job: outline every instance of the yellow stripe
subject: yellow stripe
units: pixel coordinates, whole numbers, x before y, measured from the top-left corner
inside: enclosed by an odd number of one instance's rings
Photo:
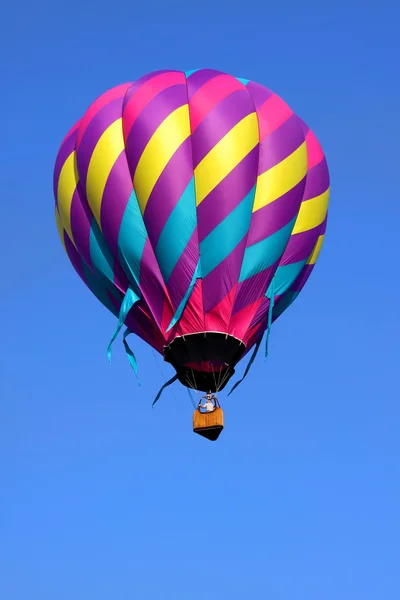
[[[210,192],[240,163],[259,142],[259,135],[258,122],[256,113],[252,113],[244,118],[221,139],[204,158],[195,169],[196,203],[198,206]]]
[[[258,177],[253,212],[260,209],[279,198],[298,184],[305,176],[307,172],[307,151],[305,142],[286,158],[279,163],[262,174]]]
[[[190,122],[188,105],[185,104],[174,111],[163,121],[154,133],[147,144],[139,160],[134,177],[133,183],[136,193],[142,214],[143,214],[152,191],[157,181],[170,160],[180,146],[190,135]]]
[[[59,237],[65,252],[67,253],[67,252],[64,240],[64,230],[62,224],[60,215],[58,210],[56,206],[55,209],[55,213],[56,225]]]
[[[324,239],[324,235],[320,235],[310,256],[307,261],[307,264],[311,265],[315,264],[317,260],[321,250]]]
[[[292,234],[295,234],[307,231],[321,225],[325,218],[327,211],[330,191],[329,187],[324,193],[314,198],[302,202],[300,209]]]
[[[124,142],[122,124],[122,119],[117,119],[102,134],[92,154],[87,173],[86,192],[89,205],[96,220],[101,229],[100,217],[101,211],[101,204],[106,183],[112,168],[124,148]]]
[[[74,150],[68,157],[64,163],[60,173],[58,184],[57,193],[58,208],[61,221],[63,227],[66,231],[70,239],[74,243],[71,227],[71,207],[73,195],[79,180],[79,176],[76,165],[76,156]]]

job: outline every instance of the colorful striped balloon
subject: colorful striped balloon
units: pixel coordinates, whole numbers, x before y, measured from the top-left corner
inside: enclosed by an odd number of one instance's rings
[[[161,353],[176,368],[177,377],[184,385],[206,391],[223,389],[237,363],[253,346],[256,353],[264,333],[298,295],[316,263],[325,235],[329,195],[329,174],[324,154],[314,134],[280,97],[261,85],[213,70],[205,69],[186,73],[166,70],[149,74],[134,82],[117,86],[98,98],[62,142],[54,168],[54,189],[57,227],[65,250],[77,273],[100,301],[120,319],[117,332],[125,322],[128,333],[133,332]],[[135,359],[126,344],[132,365]]]

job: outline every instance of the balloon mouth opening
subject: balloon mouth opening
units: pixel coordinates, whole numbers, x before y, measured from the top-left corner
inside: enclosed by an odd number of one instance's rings
[[[176,337],[169,345],[164,348],[164,359],[175,368],[180,382],[185,386],[196,390],[218,392],[222,390],[235,372],[235,366],[245,352],[245,346],[242,341],[225,333],[213,332],[203,332]]]

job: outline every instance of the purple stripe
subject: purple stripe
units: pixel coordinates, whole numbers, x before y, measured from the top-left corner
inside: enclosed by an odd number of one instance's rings
[[[87,265],[91,268],[93,268],[90,252],[90,224],[93,216],[87,203],[86,197],[82,192],[82,188],[79,181],[78,185],[74,192],[72,199],[70,216],[71,228],[74,241],[79,252]]]
[[[326,231],[327,219],[327,215],[322,224],[310,230],[296,234],[292,234],[289,240],[289,242],[281,259],[280,266],[290,264],[304,260],[308,260],[318,240],[319,236],[324,235]]]
[[[197,229],[195,229],[185,249],[174,268],[168,281],[167,287],[172,303],[174,310],[176,310],[187,291],[189,287],[199,259],[199,251],[197,233]]]
[[[85,277],[81,258],[75,247],[64,230],[64,241],[68,257],[72,265],[85,284],[89,287]]]
[[[314,198],[322,194],[328,189],[330,181],[329,180],[329,173],[326,160],[324,157],[323,160],[319,163],[310,169],[307,174],[307,178],[306,187],[304,193],[303,201]]]
[[[231,291],[237,282],[239,277],[244,253],[246,245],[246,235],[230,254],[214,269],[203,279],[203,289],[204,311],[205,313],[209,312],[223,300]]]
[[[268,237],[289,223],[298,214],[302,200],[304,190],[306,181],[306,176],[297,185],[282,196],[253,213],[251,221],[247,245],[250,246]]]
[[[281,265],[285,265],[308,259],[314,248],[320,234],[321,226],[319,226],[307,231],[291,235],[287,246],[279,264]]]
[[[270,300],[264,297],[263,298],[249,326],[249,330],[259,325],[259,327],[257,330],[257,338],[259,338],[261,328],[263,333],[267,324],[262,322],[266,319],[268,315]],[[274,300],[274,304],[276,307],[276,296]]]
[[[157,129],[166,118],[174,111],[187,103],[187,92],[185,84],[176,84],[165,89],[154,97],[145,107],[140,113],[126,137],[126,147],[129,166],[132,180],[134,177],[137,165],[146,146]]]
[[[193,175],[191,144],[191,140],[189,136],[182,144],[175,153],[164,169],[156,183],[150,195],[144,214],[144,221],[149,237],[154,248],[156,248],[160,235],[170,215],[189,183]],[[195,204],[193,200],[193,216],[195,219]]]
[[[310,129],[306,123],[299,117],[298,116],[299,121],[300,121],[304,136],[305,137],[306,137],[310,130]]]
[[[197,208],[197,214],[199,234],[199,242],[203,241],[208,234],[221,222],[223,221],[251,190],[255,184],[257,179],[258,165],[258,146],[256,146],[210,193],[200,204]]]
[[[134,82],[132,84],[127,91],[125,95],[123,106],[125,108],[131,97],[143,84],[160,75],[165,73],[174,72],[178,71],[163,70],[159,70],[147,74],[143,76]]]
[[[321,231],[320,229],[319,235],[324,235],[326,232],[328,216],[328,211],[326,216],[321,226]]]
[[[249,326],[249,329],[257,328],[256,332],[258,340],[261,335],[263,335],[267,327],[268,322],[268,318],[269,306],[270,302],[268,298],[263,298],[260,305],[255,313],[254,317]],[[274,309],[278,305],[280,300],[284,297],[284,294],[279,296],[275,296],[274,303]],[[254,337],[255,333],[253,333],[252,338]],[[273,317],[273,321],[278,317],[275,317],[275,319]]]
[[[88,125],[82,137],[81,142],[77,148],[77,164],[80,178],[85,188],[86,186],[87,172],[93,152],[100,138],[106,129],[115,121],[121,117],[123,97],[119,97],[107,104],[98,112],[97,112]]]
[[[113,166],[107,180],[103,194],[100,217],[102,231],[109,246],[115,257],[118,257],[118,240],[120,228],[125,210],[132,192],[133,188],[126,157],[125,151],[122,151]]]
[[[74,151],[75,147],[75,142],[76,138],[77,130],[74,130],[71,134],[63,143],[60,148],[57,156],[54,169],[53,180],[53,190],[56,203],[56,206],[58,206],[58,202],[57,193],[58,183],[61,171],[64,164],[70,154]]]
[[[140,277],[139,282],[141,291],[157,326],[161,327],[165,296],[165,287],[160,270],[153,251],[149,238],[147,238],[145,243],[140,266]]]
[[[115,259],[113,264],[114,278],[113,282],[116,288],[123,294],[125,294],[128,288],[131,284],[122,268],[117,260]]]
[[[187,79],[187,84],[189,99],[204,85],[209,81],[215,77],[220,75],[224,75],[225,73],[216,70],[210,69],[202,69],[191,74]]]
[[[246,87],[248,91],[251,95],[256,109],[257,110],[273,95],[273,92],[267,88],[257,83],[249,81]]]
[[[232,93],[217,104],[205,117],[196,129],[192,135],[193,157],[193,167],[196,168],[201,161],[220,140],[236,125],[245,117],[254,112],[254,105],[246,89],[244,89]]]
[[[78,186],[73,195],[71,207],[71,228],[74,240],[78,251],[87,265],[93,270],[93,265],[90,252],[90,241],[91,223],[94,218],[92,214],[85,195],[82,191],[82,187],[79,181]],[[129,281],[119,264],[115,258],[118,254],[118,249],[116,254],[114,254],[113,268],[114,274],[114,284],[118,287],[121,292],[125,293],[129,285]]]
[[[315,265],[313,264],[308,264],[303,267],[303,268],[301,272],[291,287],[290,290],[299,293],[302,289],[307,281]]]
[[[249,305],[261,299],[265,294],[278,266],[279,262],[278,260],[275,264],[247,279],[239,283],[233,309],[233,315],[237,313]]]
[[[289,119],[284,122],[277,130],[266,136],[260,144],[260,160],[259,173],[262,174],[285,159],[301,146],[305,141],[304,135],[299,123],[298,117],[293,114]]]
[[[159,345],[157,343],[154,337],[154,332],[152,324],[149,318],[140,308],[135,306],[129,313],[126,320],[126,324],[128,328],[158,351],[160,351]]]

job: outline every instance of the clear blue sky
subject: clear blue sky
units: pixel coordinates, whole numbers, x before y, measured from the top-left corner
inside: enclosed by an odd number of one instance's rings
[[[363,0],[262,2],[130,2],[26,1],[1,7],[0,29],[2,88],[0,104],[2,118],[0,254],[2,258],[0,381],[0,597],[5,600],[174,600],[270,598],[276,600],[395,600],[400,597],[400,519],[399,268],[399,157],[398,4],[384,0],[369,9]],[[176,384],[152,411],[151,402],[161,383],[173,372],[139,340],[134,340],[143,388],[139,390],[120,343],[115,344],[113,365],[107,363],[106,348],[116,320],[90,294],[68,263],[58,239],[53,218],[52,171],[59,142],[92,100],[106,89],[160,68],[190,69],[209,66],[262,83],[281,95],[315,132],[327,153],[332,189],[327,237],[317,268],[297,301],[273,327],[268,361],[259,356],[245,384],[225,402],[226,429],[216,445],[191,433],[192,408],[185,389]]]

